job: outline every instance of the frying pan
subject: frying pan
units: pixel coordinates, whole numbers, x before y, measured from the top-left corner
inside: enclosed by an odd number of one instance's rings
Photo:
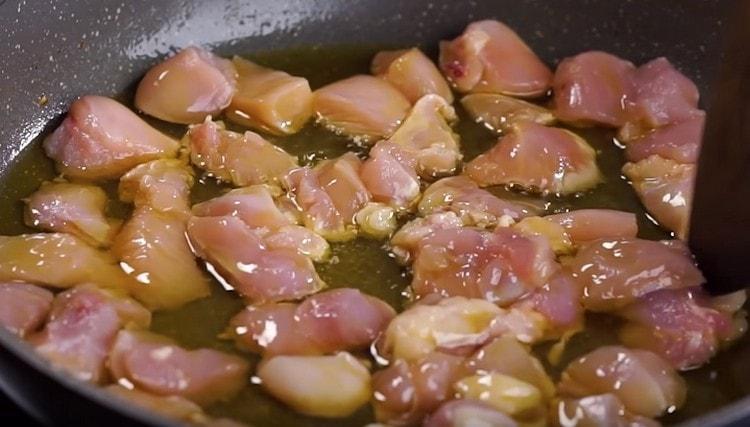
[[[469,21],[486,18],[498,18],[513,27],[548,64],[556,64],[561,58],[586,50],[603,49],[639,64],[663,54],[695,81],[704,95],[719,56],[722,17],[731,2],[716,0],[513,0],[459,1],[419,0],[397,1],[375,0],[255,0],[209,1],[161,0],[157,2],[105,0],[0,0],[0,176],[7,171],[21,151],[37,136],[57,125],[69,103],[81,94],[117,95],[130,86],[159,58],[187,44],[203,44],[225,54],[299,46],[364,43],[406,46],[418,44],[434,53],[438,40],[458,35]],[[45,424],[86,426],[175,425],[169,421],[113,400],[95,388],[73,380],[52,369],[17,339],[0,329],[0,386],[11,398]],[[690,421],[687,426],[741,426],[750,424],[750,397]],[[738,364],[750,350],[741,344],[731,351]]]

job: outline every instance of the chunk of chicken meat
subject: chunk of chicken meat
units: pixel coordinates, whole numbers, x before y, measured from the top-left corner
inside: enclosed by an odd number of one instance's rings
[[[496,93],[521,97],[534,97],[542,95],[551,87],[552,72],[536,55],[526,43],[510,28],[498,21],[486,20],[469,24],[463,34],[454,40],[440,42],[439,66],[448,80],[459,92],[486,93]]]
[[[543,336],[546,325],[542,316],[535,313],[513,309],[505,310],[485,300],[460,297],[442,298],[432,305],[424,303],[414,305],[393,319],[386,330],[384,337],[377,345],[382,354],[393,359],[402,359],[409,361],[421,358],[433,351],[439,351],[452,354],[468,354],[498,335],[508,335],[527,343],[539,341]]]
[[[415,103],[424,96],[430,94],[438,95],[449,104],[453,104],[453,95],[450,88],[435,64],[418,48],[377,52],[371,63],[371,71],[373,75],[383,78],[403,93],[410,102]]]
[[[118,226],[117,221],[106,218],[107,194],[98,186],[59,182],[45,182],[38,190],[25,200],[26,206],[24,213],[24,220],[26,225],[48,231],[69,233],[78,237],[95,246],[109,246]]]
[[[635,96],[635,66],[630,62],[601,51],[589,51],[564,59],[559,65],[553,78],[554,94],[554,114],[562,121],[581,126],[599,125],[613,127],[621,127],[627,120],[626,108]]]
[[[386,368],[375,373],[372,378],[373,396],[372,402],[377,420],[391,426],[399,426],[418,425],[426,415],[434,411],[444,402],[452,398],[453,394],[452,385],[467,374],[463,365],[464,357],[437,352],[433,352],[413,361],[396,360]]]
[[[545,418],[545,406],[540,391],[532,385],[513,377],[496,373],[480,374],[465,377],[453,385],[459,399],[468,399],[480,401],[503,413],[511,416],[515,419],[524,423],[544,424]]]
[[[249,301],[256,304],[279,301],[298,299],[317,292],[325,286],[324,282],[319,278],[310,259],[294,250],[286,249],[269,249],[254,231],[238,218],[228,216],[224,217],[192,217],[188,224],[188,235],[196,254],[208,262],[210,266],[209,270],[228,286],[232,287]]]
[[[364,183],[359,176],[362,166],[362,161],[353,153],[349,152],[337,158],[324,161],[318,164],[314,169],[321,186],[330,198],[334,206],[346,224],[353,224],[355,216],[370,200],[371,196]]]
[[[297,205],[301,207],[308,224],[314,229],[320,229],[331,236],[334,241],[337,234],[341,234],[343,238],[347,236],[353,237],[352,230],[357,213],[369,203],[371,196],[364,183],[359,176],[362,163],[354,153],[347,153],[337,158],[323,161],[311,169],[305,167],[291,172],[287,178],[287,183],[296,199]]]
[[[418,200],[420,193],[420,181],[417,171],[418,160],[414,154],[389,141],[381,141],[370,150],[369,157],[364,163],[360,171],[360,176],[366,187],[371,194],[374,201],[379,202],[399,210],[410,210]]]
[[[305,415],[329,418],[343,418],[352,414],[369,400],[371,393],[371,380],[369,371],[363,364],[348,353],[339,353],[331,356],[276,356],[262,362],[258,369],[257,374],[265,390],[296,411]]]
[[[229,182],[236,186],[247,186],[257,184],[267,184],[280,185],[283,177],[291,170],[297,166],[297,159],[255,133],[248,131],[242,134],[226,130],[221,122],[213,122],[207,119],[204,123],[191,126],[185,137],[186,145],[190,148],[192,163],[219,180]]]
[[[137,164],[154,159],[172,157],[176,156],[180,143],[151,127],[128,108],[109,98],[98,96],[85,96],[73,102],[66,117],[60,125],[43,143],[46,154],[56,162],[58,170],[64,175],[77,178],[94,179],[112,179],[117,178]]]
[[[240,348],[268,356],[284,354],[312,355],[365,349],[383,332],[390,321],[395,315],[395,311],[385,302],[377,298],[364,294],[354,288],[341,288],[323,292],[309,297],[299,304],[287,303],[280,303],[257,306],[248,306],[230,321],[229,333]]]
[[[129,403],[171,419],[198,424],[204,423],[208,418],[201,408],[201,407],[189,400],[179,396],[174,395],[170,396],[162,396],[119,385],[111,385],[103,388],[109,393]]]
[[[244,126],[279,135],[287,135],[297,133],[312,116],[312,92],[306,78],[293,76],[285,72],[266,68],[239,57],[235,56],[233,62],[238,74],[237,91],[234,95],[226,113],[227,118],[231,121]]]
[[[566,270],[561,270],[556,273],[543,285],[526,297],[517,302],[512,306],[524,310],[536,312],[543,316],[549,328],[545,334],[545,338],[551,338],[564,337],[566,333],[576,331],[583,327],[584,321],[584,309],[581,303],[584,290],[582,284],[578,281],[574,280]]]
[[[192,171],[183,164],[175,160],[157,160],[137,167],[124,176],[119,189],[125,200],[134,200],[136,204],[134,212],[117,236],[111,250],[120,261],[120,265],[127,274],[134,278],[130,291],[135,298],[151,309],[173,309],[210,294],[210,283],[208,278],[198,266],[186,237],[190,191],[193,182]]]
[[[573,252],[573,244],[566,230],[560,225],[538,216],[530,216],[523,219],[516,223],[511,225],[513,229],[530,236],[538,236],[547,240],[554,253],[559,255],[568,254]]]
[[[583,304],[588,311],[607,312],[619,309],[652,292],[662,289],[679,289],[700,286],[705,280],[703,276],[694,263],[688,248],[680,241],[661,242],[637,239],[603,239],[593,241],[581,247],[568,266],[574,277],[584,288]]]
[[[319,120],[329,129],[364,142],[374,141],[390,137],[406,116],[411,105],[408,99],[397,89],[385,80],[365,75],[357,75],[333,83],[316,90],[313,94],[313,109]]]
[[[692,81],[677,70],[673,66],[666,58],[660,57],[640,66],[636,71],[634,76],[635,92],[634,98],[627,108],[628,121],[620,130],[618,135],[621,140],[628,141],[647,132],[651,129],[688,120],[703,113],[697,108],[699,97],[699,92],[696,86]]]
[[[699,111],[692,117],[682,122],[667,125],[653,130],[627,142],[625,153],[628,162],[638,162],[654,155],[680,163],[696,163],[698,159],[705,120],[705,115],[704,111]]]
[[[54,296],[51,292],[43,288],[33,285],[20,282],[10,282],[8,283],[0,283],[0,325],[10,332],[22,337],[39,329],[44,323],[50,310]]]
[[[716,353],[722,343],[737,336],[731,312],[727,313],[711,307],[710,297],[699,288],[689,288],[674,290],[666,289],[649,293],[617,313],[628,321],[619,332],[620,341],[631,347],[642,348],[655,352],[672,364],[676,369],[685,370],[696,368],[705,363]],[[743,315],[742,328],[746,328]]]
[[[126,380],[139,389],[161,396],[179,396],[204,406],[215,402],[228,400],[235,395],[246,385],[250,365],[242,358],[211,349],[188,350],[177,345],[168,338],[144,331],[123,330],[118,333],[109,356],[109,369],[115,381]]]
[[[497,304],[508,305],[543,285],[559,267],[555,260],[554,254],[547,240],[538,236],[528,236],[500,226],[494,233],[468,228],[463,228],[439,230],[421,240],[413,266],[412,288],[416,296],[424,296],[435,293],[445,296],[462,296],[472,298],[482,298]]]
[[[151,320],[151,313],[133,300],[110,293],[91,285],[82,285],[59,294],[54,300],[47,324],[42,331],[29,337],[29,341],[38,353],[50,361],[53,366],[63,369],[78,379],[95,383],[105,382],[108,378],[105,366],[105,362],[119,330],[126,326],[138,328],[147,328]]]
[[[573,243],[580,244],[594,240],[607,238],[614,239],[621,239],[636,238],[638,231],[638,227],[636,215],[629,212],[605,209],[580,209],[563,213],[545,216],[544,219],[561,225],[566,231]]]
[[[162,213],[189,214],[190,210],[190,190],[194,183],[193,170],[181,160],[170,159],[147,162],[137,166],[125,174],[120,180],[118,189],[119,197],[123,202],[133,203],[137,207],[147,207]]]
[[[231,61],[221,58],[202,48],[192,46],[183,49],[176,54],[153,67],[146,73],[138,86],[135,97],[135,107],[147,114],[169,122],[188,124],[201,122],[208,116],[216,116],[229,105],[236,90],[237,82],[237,73]]]
[[[618,397],[627,410],[635,414],[652,418],[677,409],[684,403],[686,395],[686,384],[667,362],[655,354],[645,350],[629,349],[619,346],[603,346],[572,362],[562,374],[558,389],[561,396],[582,397],[610,393]]]
[[[475,182],[464,176],[456,176],[444,178],[430,185],[424,192],[418,206],[419,214],[425,217],[435,212],[444,211],[451,211],[456,213],[462,220],[465,225],[493,228],[499,225],[509,225],[509,220],[517,221],[524,217],[540,213],[542,209],[540,204],[528,202],[504,200],[484,189],[480,189]]]
[[[50,233],[46,234],[30,234],[14,236],[0,236],[0,281],[20,281],[59,288],[67,288],[84,283],[94,283],[102,286],[126,290],[132,286],[132,281],[117,264],[117,260],[108,253],[92,247],[82,240],[72,235],[63,233]]]
[[[596,153],[583,139],[571,132],[560,128],[547,127],[529,122],[522,122],[513,126],[513,130],[493,147],[467,164],[465,173],[481,186],[500,185],[517,185],[529,190],[545,193],[569,194],[590,189],[601,181],[601,174],[596,163]]]
[[[358,231],[362,236],[380,240],[388,237],[392,235],[398,227],[398,223],[395,209],[382,203],[370,202],[357,212],[355,216],[355,222],[359,227]]]
[[[270,187],[262,185],[256,185],[232,190],[221,196],[197,204],[192,207],[193,215],[204,217],[211,217],[230,216],[239,218],[247,225],[257,231],[259,235],[265,236],[276,230],[293,224],[293,220],[286,215],[276,204],[274,200],[275,191]]]
[[[550,110],[541,106],[522,100],[498,94],[484,93],[477,93],[465,96],[461,100],[461,104],[475,121],[483,124],[490,129],[499,132],[511,131],[513,125],[520,122],[528,121],[543,125],[553,125],[557,119]]]
[[[437,212],[410,221],[401,227],[393,236],[390,241],[391,249],[401,263],[406,264],[410,263],[414,259],[423,239],[440,230],[456,229],[463,226],[463,221],[453,212]]]
[[[540,397],[546,400],[552,398],[555,393],[555,387],[539,360],[530,354],[530,350],[513,337],[509,336],[501,336],[488,343],[466,360],[464,364],[464,371],[480,375],[493,374],[502,374],[517,379],[535,387],[540,392]]]
[[[519,427],[520,424],[502,412],[487,404],[477,400],[467,399],[456,399],[448,402],[440,406],[440,408],[428,417],[423,424],[424,427],[457,427],[480,426],[505,427]]]
[[[462,158],[459,145],[459,137],[451,129],[449,124],[458,120],[455,111],[444,99],[437,95],[429,94],[421,98],[417,101],[409,114],[401,125],[388,140],[411,154],[417,159],[417,172],[421,178],[431,179],[456,173]]]
[[[689,231],[689,218],[692,202],[696,168],[695,164],[681,164],[671,160],[661,158],[657,155],[653,155],[636,163],[626,163],[622,169],[623,173],[631,182],[643,205],[662,227],[672,231],[680,238],[686,239]]]
[[[649,418],[629,413],[618,397],[609,393],[583,397],[578,399],[570,398],[557,399],[551,406],[551,414],[554,425],[577,427],[661,427],[660,423]]]

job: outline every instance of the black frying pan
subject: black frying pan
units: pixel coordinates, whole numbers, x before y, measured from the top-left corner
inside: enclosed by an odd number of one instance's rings
[[[718,59],[722,15],[730,1],[709,0],[401,0],[273,0],[197,1],[175,0],[143,1],[97,0],[0,0],[0,175],[7,170],[22,149],[38,135],[56,124],[71,101],[81,94],[116,95],[137,80],[150,65],[175,48],[191,44],[209,45],[224,54],[305,45],[347,43],[385,44],[406,46],[416,44],[434,50],[438,40],[455,36],[472,20],[495,17],[514,28],[548,64],[556,64],[559,59],[585,50],[602,49],[639,63],[664,54],[699,85],[704,95]],[[96,389],[58,374],[16,339],[0,329],[0,388],[38,419],[49,425],[104,426],[146,425],[167,426],[173,424],[110,399]],[[750,397],[686,424],[704,427],[750,425]],[[738,358],[750,350],[739,347],[732,352]],[[47,104],[40,105],[40,97],[47,97]]]

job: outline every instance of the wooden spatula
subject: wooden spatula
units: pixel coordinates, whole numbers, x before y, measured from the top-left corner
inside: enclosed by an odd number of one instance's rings
[[[739,0],[732,12],[725,40],[724,52],[716,83],[712,91],[696,178],[689,236],[689,244],[707,280],[706,289],[713,294],[724,294],[750,286],[750,0]]]

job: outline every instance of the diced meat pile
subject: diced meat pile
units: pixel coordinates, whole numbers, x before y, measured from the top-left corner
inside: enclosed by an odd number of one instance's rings
[[[418,48],[383,51],[373,57],[369,75],[357,75],[313,89],[306,79],[235,57],[230,61],[198,47],[187,47],[148,70],[138,86],[134,104],[141,112],[165,121],[189,125],[181,143],[157,131],[121,103],[98,95],[76,99],[62,123],[43,143],[62,176],[45,183],[25,200],[24,223],[45,232],[0,237],[0,325],[27,342],[52,365],[79,379],[103,386],[111,395],[186,423],[230,427],[235,421],[211,418],[203,408],[247,396],[240,392],[251,382],[300,414],[325,418],[346,418],[370,402],[377,422],[390,426],[659,426],[657,418],[681,408],[688,389],[678,372],[699,367],[745,332],[744,292],[714,298],[700,288],[705,280],[683,240],[640,240],[636,214],[608,209],[554,210],[541,199],[499,196],[495,186],[550,198],[579,195],[603,183],[595,149],[581,136],[560,126],[616,128],[628,162],[621,169],[657,223],[685,239],[705,113],[698,109],[698,88],[662,57],[639,67],[606,52],[590,51],[563,60],[553,73],[512,29],[497,20],[473,22],[454,40],[441,42],[437,65]],[[339,283],[325,283],[315,267],[333,261],[331,246],[360,236],[380,240],[410,276],[409,302],[400,314],[383,300]],[[153,311],[177,309],[224,290],[244,303],[220,335],[237,353],[184,346],[149,330]],[[568,363],[556,385],[532,350],[539,343],[555,341],[547,359],[555,365],[568,340],[586,327],[586,312],[606,313],[619,319],[615,333],[620,344],[598,347]],[[298,133],[311,120],[366,150],[308,163],[280,148],[274,138]],[[465,164],[457,131],[454,89],[466,113],[499,137],[493,147]],[[114,218],[107,192],[92,180],[119,180],[118,200],[133,207],[127,219]],[[224,190],[208,200],[192,190],[197,179],[216,181]],[[222,115],[234,125],[258,130],[238,132],[215,119]],[[246,353],[258,354],[260,361],[252,367]],[[552,92],[548,105],[533,101]]]

